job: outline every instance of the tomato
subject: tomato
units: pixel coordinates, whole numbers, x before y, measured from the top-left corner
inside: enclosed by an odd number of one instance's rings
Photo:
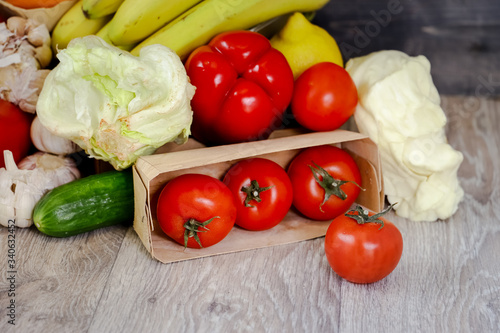
[[[381,280],[391,273],[397,266],[402,255],[403,247],[403,239],[401,233],[395,225],[381,216],[393,207],[391,206],[386,210],[377,214],[369,212],[358,206],[355,210],[339,216],[331,222],[325,236],[325,253],[330,266],[338,275],[347,280],[356,283],[371,283]],[[356,215],[359,221],[349,215]]]
[[[281,125],[284,112],[289,105],[292,97],[294,80],[292,71],[284,55],[272,47],[268,39],[255,31],[227,31],[216,36],[206,45],[200,46],[191,53],[185,63],[186,72],[196,89],[191,105],[193,112],[192,136],[206,145],[214,145],[266,139],[272,131]]]
[[[227,236],[234,225],[237,213],[232,194],[228,187],[219,180],[208,175],[188,173],[175,177],[166,184],[162,190],[158,199],[157,218],[160,226],[164,233],[177,242],[187,247],[194,248],[209,247],[219,242]]]
[[[328,145],[323,145],[304,149],[293,159],[288,168],[288,174],[291,180],[293,188],[293,206],[301,213],[310,219],[319,220],[327,220],[332,219],[347,211],[356,199],[360,192],[361,180],[361,174],[354,159],[345,151],[340,148]]]
[[[0,99],[0,167],[5,167],[3,152],[4,150],[8,150],[12,151],[14,159],[16,163],[26,156],[27,156],[32,145],[30,134],[30,128],[34,116],[21,110],[14,104],[5,100]]]
[[[291,103],[291,107],[292,113],[299,124],[308,129],[315,131],[329,131],[337,129],[343,125],[354,113],[358,100],[357,89],[352,79],[347,71],[342,67],[336,64],[329,62],[323,62],[312,66],[302,73],[295,82],[294,92]]]
[[[236,224],[239,226],[248,230],[266,230],[275,226],[281,222],[291,207],[293,198],[292,191],[292,184],[286,172],[280,165],[273,161],[262,158],[250,158],[240,161],[231,167],[226,174],[223,181],[229,188],[233,194],[236,202],[237,212]]]

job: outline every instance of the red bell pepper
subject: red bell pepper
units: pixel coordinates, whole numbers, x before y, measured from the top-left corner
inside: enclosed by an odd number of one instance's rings
[[[10,150],[16,163],[28,155],[32,145],[30,133],[31,125],[34,115],[23,111],[16,105],[6,100],[0,99],[0,168],[5,167],[5,164],[3,152],[5,150]]]
[[[192,134],[198,140],[208,145],[223,144],[266,139],[273,130],[281,125],[283,114],[291,100],[294,82],[293,73],[286,59],[281,52],[273,48],[266,37],[255,32],[245,31],[233,31],[220,34],[212,39],[209,44],[195,49],[186,60],[185,67],[192,84],[197,88],[191,103],[193,114]]]

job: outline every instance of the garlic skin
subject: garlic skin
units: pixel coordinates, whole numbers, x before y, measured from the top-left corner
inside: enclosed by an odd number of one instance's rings
[[[47,28],[44,24],[40,24],[33,20],[17,16],[11,16],[4,22],[0,23],[0,98],[8,101],[19,106],[25,112],[36,113],[36,103],[40,92],[46,77],[51,70],[45,69],[50,63],[52,59],[51,40],[50,34]]]
[[[24,228],[30,227],[33,224],[32,217],[33,210],[36,204],[45,193],[56,187],[80,178],[80,173],[72,159],[53,155],[48,153],[38,152],[25,158],[16,165],[11,151],[4,150],[5,168],[0,168],[0,186],[3,190],[0,194],[0,225],[7,227],[9,220],[14,220],[17,227]]]
[[[38,117],[35,117],[32,122],[31,129],[31,136],[32,142],[37,149],[43,152],[51,153],[57,155],[66,155],[74,153],[83,150],[76,144],[70,140],[53,134],[42,125]]]

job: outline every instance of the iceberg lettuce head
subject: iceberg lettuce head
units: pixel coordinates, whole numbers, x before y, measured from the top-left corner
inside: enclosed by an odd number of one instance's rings
[[[168,142],[184,143],[189,138],[192,115],[190,103],[196,89],[190,83],[180,58],[170,49],[161,45],[152,45],[143,49],[138,57],[120,49],[110,45],[96,35],[73,39],[66,49],[60,51],[57,55],[59,62],[46,78],[36,106],[36,111],[42,125],[54,134],[71,140],[84,149],[89,156],[109,162],[117,170],[125,169],[133,164],[139,156],[152,154],[156,149]]]

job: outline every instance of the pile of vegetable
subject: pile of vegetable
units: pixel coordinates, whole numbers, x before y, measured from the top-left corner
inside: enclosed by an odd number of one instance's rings
[[[325,252],[332,269],[344,278],[355,283],[371,283],[384,278],[395,269],[401,257],[403,248],[403,238],[396,226],[382,217],[392,206],[380,213],[369,212],[357,205],[352,209],[354,203],[362,189],[360,170],[352,157],[345,150],[329,145],[319,145],[300,150],[285,168],[273,160],[261,157],[245,158],[232,163],[220,179],[208,175],[188,172],[169,180],[160,191],[156,208],[156,217],[161,230],[173,241],[182,246],[195,249],[206,248],[222,242],[236,228],[242,228],[257,233],[274,228],[281,223],[292,209],[304,219],[329,223],[325,241]]]
[[[9,226],[9,220],[15,221],[17,227],[28,227],[33,224],[32,215],[35,204],[50,190],[80,177],[80,173],[74,160],[66,156],[78,150],[74,144],[45,131],[38,123],[35,115],[37,101],[45,80],[50,71],[47,67],[53,58],[50,46],[50,35],[46,26],[33,20],[16,16],[12,16],[0,24],[0,93],[0,182],[2,189],[0,196],[0,225]]]
[[[267,138],[275,126],[279,124],[283,115],[291,100],[294,85],[293,74],[285,57],[278,51],[272,47],[268,39],[257,33],[249,31],[232,31],[220,34],[210,41],[208,45],[199,47],[192,52],[185,63],[187,73],[196,89],[191,105],[195,114],[192,129],[194,137],[205,144],[226,144]]]
[[[326,31],[310,22],[300,11],[319,9],[326,1],[277,1],[257,14],[245,15],[245,5],[257,10],[262,1],[252,0],[219,16],[209,28],[194,29],[198,15],[212,13],[207,1],[190,9],[182,20],[174,20],[142,43],[112,45],[113,26],[105,24],[135,0],[121,1],[105,16],[97,1],[78,1],[50,34],[43,24],[13,16],[0,25],[0,116],[1,136],[0,184],[8,190],[0,196],[0,224],[13,219],[18,227],[28,227],[34,223],[38,230],[49,236],[65,237],[133,220],[134,198],[131,168],[140,156],[149,155],[168,142],[184,143],[191,137],[208,146],[267,139],[274,130],[296,125],[310,131],[334,131],[343,126],[353,115],[360,131],[366,134],[381,147],[382,165],[390,207],[382,212],[369,212],[359,206],[352,209],[363,186],[358,166],[347,152],[333,146],[319,146],[303,149],[286,168],[264,158],[247,158],[233,164],[220,180],[203,174],[185,174],[168,181],[158,199],[157,218],[162,230],[174,241],[185,247],[196,248],[209,247],[222,241],[235,226],[257,232],[273,228],[281,222],[290,209],[296,209],[305,219],[331,222],[325,240],[326,255],[333,270],[347,280],[358,283],[370,283],[384,278],[398,265],[402,251],[402,236],[394,225],[381,216],[391,209],[407,218],[417,220],[446,219],[454,213],[463,195],[455,174],[463,158],[446,143],[443,128],[446,121],[425,60],[384,50],[371,58],[351,59],[345,66],[336,42]],[[272,17],[293,12],[282,30],[270,37],[247,29]],[[74,157],[103,160],[115,170],[81,177],[87,170],[79,170]],[[425,107],[427,116],[409,124],[406,117]],[[435,153],[447,156],[447,163],[427,163]],[[70,16],[80,23],[79,30],[74,27],[61,28]],[[432,151],[423,151],[422,140],[433,141]],[[451,188],[454,194],[451,199],[439,194]],[[343,242],[346,234],[352,235],[353,243]],[[231,13],[247,26],[229,18]],[[397,100],[398,108],[386,107]],[[350,260],[355,257],[363,263],[358,265]],[[84,14],[80,10],[83,3],[87,6]],[[181,44],[169,44],[172,38]],[[371,249],[362,246],[371,243]]]

